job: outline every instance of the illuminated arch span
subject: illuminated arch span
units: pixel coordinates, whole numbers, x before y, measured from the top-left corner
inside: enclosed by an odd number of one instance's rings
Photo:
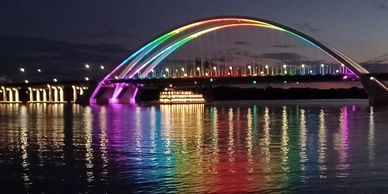
[[[109,84],[111,79],[130,79],[137,75],[141,78],[143,78],[156,66],[164,59],[178,48],[204,34],[214,31],[227,28],[249,26],[267,28],[287,33],[293,36],[297,37],[321,50],[351,70],[355,74],[359,76],[370,73],[368,71],[341,52],[336,49],[292,28],[270,21],[256,18],[240,17],[222,17],[218,18],[215,18],[203,20],[179,27],[160,36],[142,47],[131,55],[119,65],[102,80],[97,87],[91,98],[95,97],[100,88],[107,84]],[[114,91],[113,98],[117,97],[120,91]]]

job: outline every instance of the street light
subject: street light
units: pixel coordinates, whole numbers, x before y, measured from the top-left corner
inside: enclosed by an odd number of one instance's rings
[[[40,74],[41,70],[42,69],[37,69],[37,73],[38,71]]]
[[[85,80],[88,81],[89,81],[89,77],[85,77]]]
[[[55,82],[59,81],[55,78],[52,80]]]
[[[30,82],[27,80],[23,81],[27,84]]]
[[[88,69],[90,68],[89,64],[85,64],[85,68]]]
[[[102,64],[100,67],[101,70],[104,70],[105,68]]]
[[[20,73],[21,72],[25,72],[25,68],[19,68]]]

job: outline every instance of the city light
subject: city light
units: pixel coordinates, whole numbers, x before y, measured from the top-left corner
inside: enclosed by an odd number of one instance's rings
[[[183,68],[180,69],[184,72],[186,70]]]
[[[21,72],[25,72],[25,69],[23,68],[19,68],[20,73]]]
[[[197,71],[200,71],[200,67],[197,67]]]
[[[216,66],[215,67],[214,65],[213,70],[216,70]]]
[[[166,68],[165,71],[168,72],[169,72],[169,68]]]
[[[41,70],[42,69],[37,69],[37,73],[38,71],[40,74]]]
[[[30,82],[28,80],[24,80],[24,82],[28,84]]]
[[[85,68],[88,69],[90,68],[89,64],[85,64]]]
[[[55,78],[52,80],[55,82],[59,81]]]
[[[88,81],[89,81],[89,77],[85,77],[85,80]]]
[[[102,64],[100,67],[101,70],[104,70],[105,68]]]
[[[251,66],[248,66],[248,69],[251,69]]]
[[[372,81],[376,79],[374,77],[370,77],[370,81],[371,79]]]

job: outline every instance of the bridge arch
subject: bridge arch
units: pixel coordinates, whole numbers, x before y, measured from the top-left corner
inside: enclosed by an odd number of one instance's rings
[[[132,54],[104,78],[98,85],[91,97],[91,102],[96,98],[103,87],[112,87],[112,83],[109,81],[116,79],[131,79],[136,75],[143,78],[156,66],[164,59],[180,47],[200,36],[210,32],[226,28],[248,26],[267,28],[291,34],[312,45],[326,53],[334,59],[348,68],[356,75],[360,77],[369,73],[370,72],[344,54],[331,46],[315,39],[308,35],[287,26],[274,22],[257,18],[245,17],[217,17],[219,18],[214,18],[202,20],[188,24],[172,30],[158,37],[145,45]],[[113,103],[117,99],[124,88],[118,84],[113,84],[114,90],[110,99]],[[373,81],[377,81],[375,78]]]

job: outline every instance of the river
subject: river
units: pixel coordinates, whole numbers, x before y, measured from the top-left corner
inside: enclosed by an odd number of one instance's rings
[[[328,101],[312,100],[298,101],[262,101],[218,102],[210,104],[174,105],[160,105],[150,104],[95,106],[41,104],[19,105],[0,105],[0,185],[3,192],[20,193],[210,193],[252,193],[304,192],[317,193],[342,192],[359,193],[388,192],[388,107],[370,106],[363,100],[332,100]]]

